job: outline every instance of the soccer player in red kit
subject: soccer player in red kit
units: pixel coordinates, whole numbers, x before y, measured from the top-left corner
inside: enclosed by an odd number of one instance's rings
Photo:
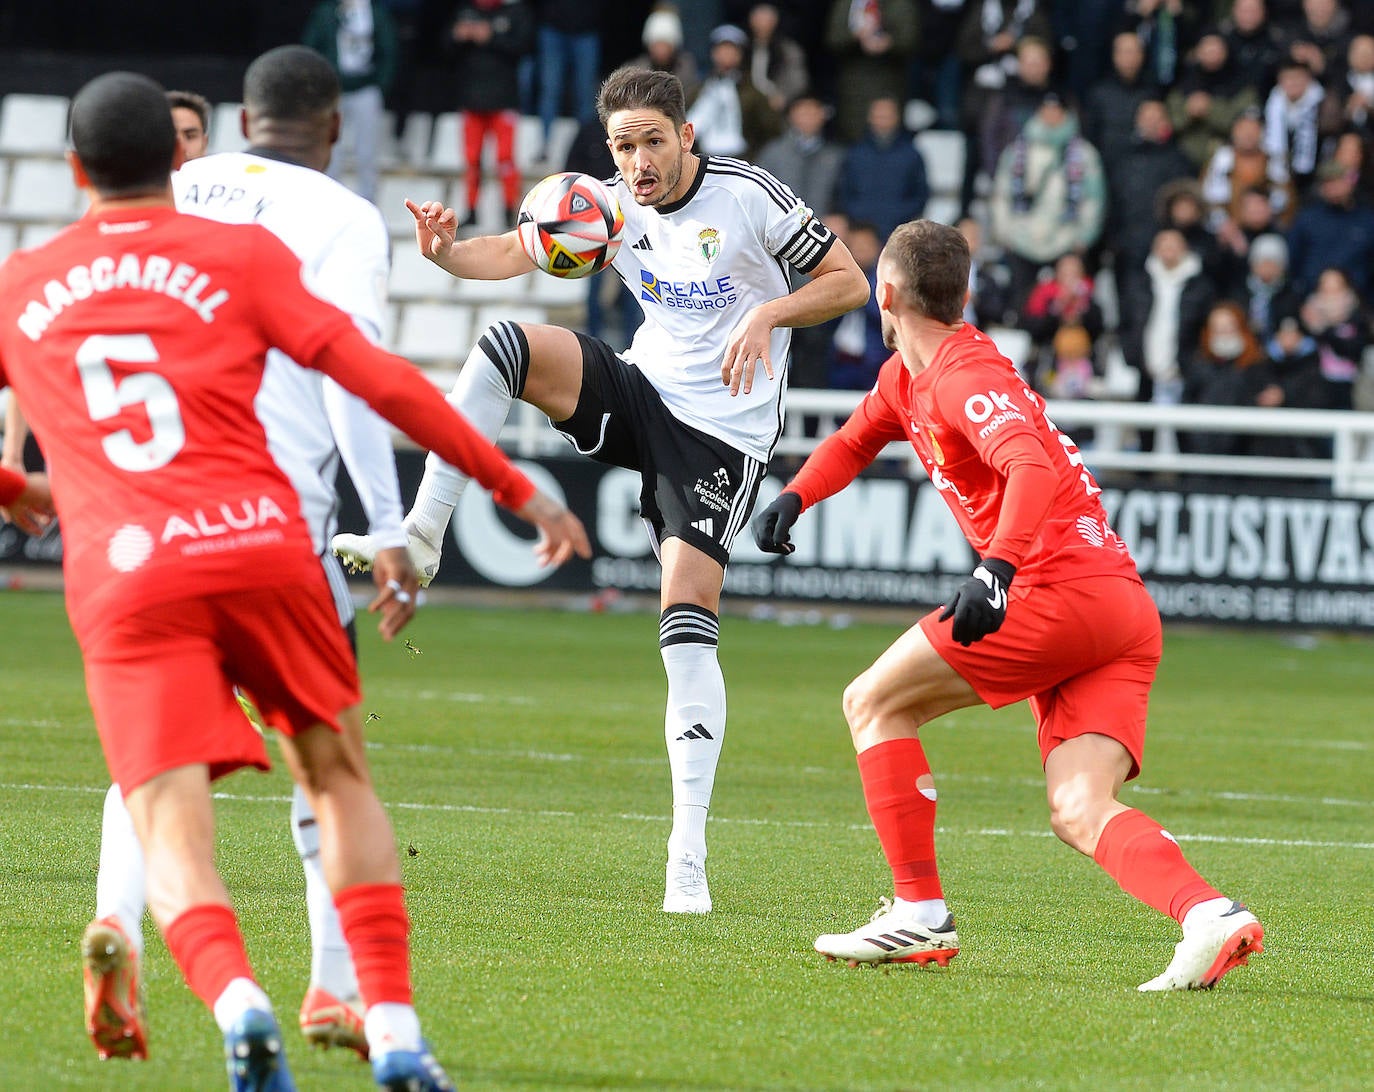
[[[1174,838],[1151,818],[1117,800],[1122,784],[1140,772],[1149,692],[1161,653],[1160,618],[1125,546],[1108,524],[1097,485],[1073,442],[1046,418],[1043,405],[986,335],[962,321],[970,256],[959,231],[924,219],[897,228],[880,257],[877,292],[886,344],[897,352],[884,363],[875,386],[844,425],[819,445],[784,491],[754,520],[755,541],[767,552],[790,553],[789,530],[802,511],[844,488],[892,441],[909,440],[982,561],[943,608],[925,615],[846,688],[842,705],[854,741],[867,806],[894,878],[895,902],[886,901],[870,923],[849,933],[820,936],[814,946],[829,957],[855,962],[948,962],[958,950],[957,934],[944,900],[934,848],[936,790],[918,735],[922,725],[946,713],[983,702],[995,708],[1028,698],[1038,728],[1052,827],[1061,840],[1096,861],[1129,894],[1181,923],[1184,934],[1166,971],[1138,988],[1147,991],[1209,987],[1261,947],[1263,930],[1253,915],[1215,890],[1188,864]]]
[[[270,346],[334,378],[423,444],[468,465],[499,502],[540,527],[542,557],[554,564],[590,549],[576,517],[542,494],[448,405],[419,372],[371,345],[345,314],[306,290],[297,258],[266,228],[224,225],[175,212],[169,178],[176,138],[161,87],[144,77],[115,72],[92,81],[73,99],[71,166],[92,204],[86,216],[42,247],[14,254],[0,269],[0,384],[12,386],[46,455],[65,541],[64,572],[68,612],[85,661],[87,687],[107,764],[123,795],[146,854],[149,904],[177,963],[224,1033],[231,1089],[292,1089],[270,1001],[253,979],[237,923],[215,866],[210,781],[241,766],[267,767],[265,743],[239,711],[232,687],[241,687],[280,736],[283,757],[317,813],[324,866],[368,1007],[365,1022],[375,1079],[383,1088],[440,1089],[453,1087],[424,1044],[411,1002],[407,919],[391,827],[370,783],[363,747],[356,668],[292,486],[270,455],[253,406]],[[397,581],[374,600],[385,636],[397,625],[401,597],[418,591]]]

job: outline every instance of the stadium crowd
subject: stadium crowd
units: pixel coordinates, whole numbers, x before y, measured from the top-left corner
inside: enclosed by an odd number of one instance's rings
[[[642,23],[640,64],[676,73],[685,85],[699,150],[754,160],[793,187],[861,256],[876,253],[896,225],[924,214],[958,222],[975,249],[969,318],[984,327],[1017,327],[1031,338],[1024,371],[1042,393],[1063,398],[1102,396],[1108,357],[1122,363],[1140,401],[1317,408],[1374,408],[1374,383],[1362,373],[1362,357],[1374,334],[1368,300],[1374,245],[1374,3],[1354,0],[1241,0],[1185,4],[1180,0],[794,0],[654,5]],[[511,147],[517,114],[538,115],[547,141],[556,116],[571,116],[595,132],[592,87],[618,59],[600,49],[608,24],[623,14],[597,2],[570,5],[542,0],[466,0],[453,11],[443,43],[464,123],[469,208],[475,207],[483,141],[492,133],[505,205],[512,215],[520,185]],[[875,313],[847,316],[799,338],[792,382],[798,386],[868,389],[885,355]],[[378,41],[373,73],[342,72],[346,85],[378,75],[401,123],[406,100],[404,42],[414,39],[416,0],[326,1],[314,12],[306,39],[326,52],[339,37],[339,12],[362,12]],[[965,161],[956,200],[936,200],[915,129],[957,134]],[[598,169],[595,147],[586,159],[540,156],[540,168]],[[604,312],[596,299],[586,325],[599,334]],[[1210,451],[1206,437],[1183,437],[1183,444]],[[361,169],[364,190],[376,171]]]

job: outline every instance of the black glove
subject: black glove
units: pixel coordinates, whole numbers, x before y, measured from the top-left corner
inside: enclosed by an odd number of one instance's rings
[[[952,637],[965,647],[997,631],[1004,621],[1007,608],[1007,593],[1016,571],[1012,564],[993,558],[983,560],[944,606],[938,620],[943,621],[953,617]]]
[[[788,491],[784,491],[752,521],[752,529],[755,541],[759,549],[765,552],[785,555],[793,552],[795,548],[788,533],[801,514],[802,502],[798,494]]]

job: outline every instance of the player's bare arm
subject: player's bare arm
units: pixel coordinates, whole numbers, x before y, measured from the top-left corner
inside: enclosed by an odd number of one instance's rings
[[[416,221],[417,246],[425,257],[454,276],[470,279],[491,280],[509,279],[532,271],[535,267],[520,245],[518,234],[514,231],[492,236],[483,236],[459,241],[456,236],[457,215],[454,209],[435,201],[419,204],[407,199],[406,206]]]
[[[515,514],[535,526],[541,532],[534,553],[541,566],[559,567],[574,555],[589,559],[591,555],[590,544],[584,527],[580,520],[561,504],[541,492],[536,492],[526,504],[515,510]]]
[[[824,322],[864,305],[868,301],[869,289],[866,277],[842,242],[837,239],[807,280],[794,291],[751,310],[732,331],[722,363],[722,382],[729,387],[732,395],[751,392],[756,366],[761,363],[768,378],[773,380],[775,373],[770,351],[771,333],[777,327],[805,327]]]
[[[28,433],[28,426],[17,398],[11,390],[5,418],[3,449],[0,453],[0,465],[20,472],[24,471],[24,448]]]

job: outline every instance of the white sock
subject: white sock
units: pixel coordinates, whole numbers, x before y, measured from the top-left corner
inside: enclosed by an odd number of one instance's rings
[[[291,810],[291,832],[305,872],[307,906],[312,948],[311,983],[344,1000],[358,997],[359,989],[350,950],[344,937],[332,895],[324,876],[319,856],[320,848],[318,828],[314,814],[300,787],[296,786],[293,791]]]
[[[726,693],[717,653],[719,624],[717,616],[704,608],[688,604],[676,604],[666,608],[660,619],[660,647],[668,682],[665,733],[673,788],[674,824],[669,841],[669,854],[693,853],[705,858],[705,822],[726,727]]]
[[[104,802],[99,863],[96,885],[96,902],[95,913],[97,918],[116,917],[141,959],[144,948],[142,922],[146,904],[146,878],[144,854],[118,785],[111,785]]]
[[[273,1010],[269,999],[262,989],[252,980],[244,977],[232,979],[213,1004],[213,1015],[222,1033],[228,1031],[244,1013],[250,1010],[257,1010],[271,1013]]]
[[[417,1051],[421,1049],[422,1037],[417,1014],[412,1006],[398,1003],[377,1003],[369,1007],[365,1015],[364,1026],[365,1035],[372,1055],[376,1057],[396,1050]]]
[[[1181,924],[1185,934],[1192,928],[1196,928],[1201,920],[1215,918],[1231,909],[1232,900],[1224,897],[1207,900],[1192,907],[1185,915]]]
[[[944,899],[907,900],[898,898],[894,900],[894,908],[902,908],[919,924],[934,927],[942,926],[950,915]]]
[[[469,354],[447,399],[486,438],[495,441],[503,428],[513,401],[522,393],[529,366],[529,348],[523,332],[514,322],[499,322],[488,327]],[[432,544],[442,547],[453,511],[468,480],[467,476],[432,453],[426,458],[426,469],[414,504],[405,521],[407,526]]]

